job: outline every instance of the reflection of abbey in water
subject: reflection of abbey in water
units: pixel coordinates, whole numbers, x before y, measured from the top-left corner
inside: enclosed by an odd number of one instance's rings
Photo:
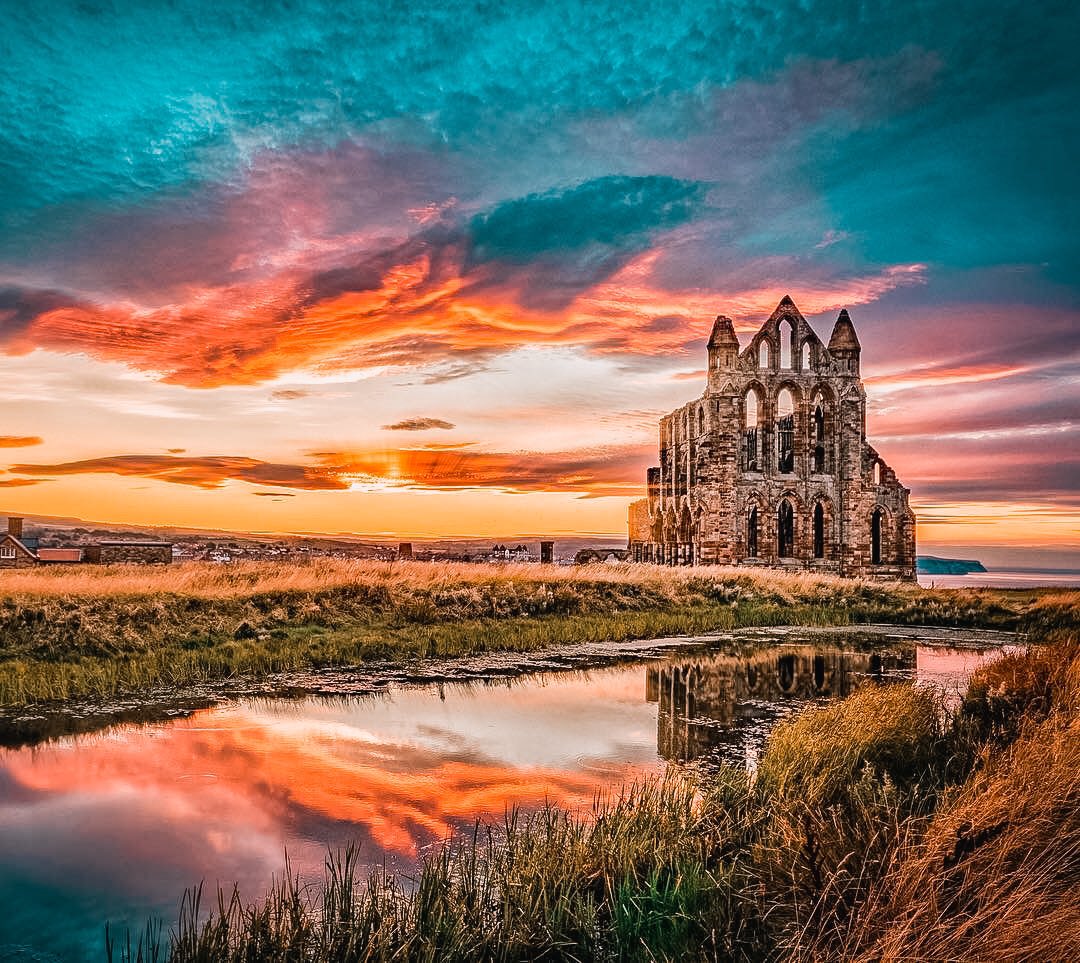
[[[898,668],[914,669],[914,654],[900,655],[782,647],[744,657],[716,656],[685,660],[648,669],[646,677],[646,701],[658,703],[658,753],[669,761],[690,761],[701,757],[728,739],[727,729],[772,713],[761,704],[846,696],[859,685]]]

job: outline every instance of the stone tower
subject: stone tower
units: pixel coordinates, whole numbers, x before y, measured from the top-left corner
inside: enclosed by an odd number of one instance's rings
[[[847,310],[840,312],[826,347],[787,295],[742,351],[730,318],[717,317],[708,344],[708,373],[705,394],[661,419],[659,430],[659,466],[647,470],[647,497],[629,506],[629,547],[634,560],[673,565],[722,564],[808,569],[845,575],[915,580],[915,518],[908,504],[909,492],[865,439],[865,394],[860,375],[861,346]]]

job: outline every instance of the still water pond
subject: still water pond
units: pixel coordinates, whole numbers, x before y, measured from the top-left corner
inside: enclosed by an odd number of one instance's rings
[[[669,765],[707,766],[726,761],[752,766],[770,725],[808,702],[843,695],[860,685],[911,677],[956,693],[976,665],[1001,651],[989,636],[957,648],[886,633],[872,639],[816,633],[796,643],[767,635],[639,652],[633,661],[580,671],[549,672],[460,684],[393,685],[377,695],[238,700],[163,723],[129,724],[0,754],[0,959],[25,961],[102,960],[104,923],[139,928],[149,915],[175,920],[180,894],[201,879],[258,896],[282,866],[286,848],[294,871],[319,879],[326,849],[359,840],[365,861],[408,872],[423,851],[478,818],[500,819],[509,806],[532,808],[548,801],[576,809],[589,809],[596,794]]]

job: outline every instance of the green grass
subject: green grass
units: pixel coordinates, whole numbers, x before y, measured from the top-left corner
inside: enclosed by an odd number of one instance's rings
[[[168,569],[90,568],[7,574],[0,579],[0,710],[38,703],[169,689],[238,676],[261,676],[280,671],[355,664],[377,659],[402,660],[454,657],[489,651],[530,651],[554,645],[654,637],[769,625],[842,625],[870,622],[1014,628],[1040,624],[1067,625],[1077,612],[1076,593],[940,591],[807,575],[718,569],[665,569],[646,566],[592,566],[567,570],[535,566],[402,565],[395,568],[384,563],[324,563],[305,566],[238,565],[232,568],[193,564]]]

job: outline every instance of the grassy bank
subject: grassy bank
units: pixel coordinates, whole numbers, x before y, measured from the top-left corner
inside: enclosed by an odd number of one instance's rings
[[[529,651],[557,644],[653,637],[764,625],[839,625],[874,622],[1015,628],[1031,624],[1044,629],[1074,624],[1080,592],[936,590],[808,575],[728,569],[666,569],[647,566],[555,567],[320,561],[305,565],[192,563],[165,568],[85,567],[9,571],[0,576],[0,708],[185,685],[228,677],[390,659],[450,657],[495,650]]]
[[[406,893],[386,874],[357,881],[354,852],[329,862],[325,886],[311,890],[287,878],[263,902],[250,905],[222,894],[210,920],[198,917],[202,894],[189,894],[170,949],[173,963],[256,960],[343,963],[347,961],[675,960],[1046,961],[1080,957],[1080,906],[1074,892],[1080,873],[1080,640],[1074,638],[993,664],[977,672],[964,703],[953,718],[944,717],[932,694],[909,685],[862,688],[845,700],[807,711],[777,727],[768,742],[755,779],[732,767],[693,783],[677,777],[629,789],[582,817],[549,809],[530,817],[509,816],[505,827],[454,844],[424,861],[417,886]]]

